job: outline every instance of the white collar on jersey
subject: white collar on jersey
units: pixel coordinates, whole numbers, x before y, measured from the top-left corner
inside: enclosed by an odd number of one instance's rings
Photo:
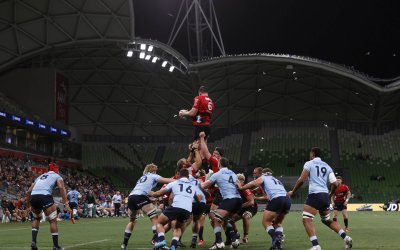
[[[185,177],[183,177],[178,180],[180,180],[189,182],[189,179]]]
[[[221,168],[220,169],[220,170],[229,169],[227,167],[223,167]]]
[[[321,161],[321,158],[320,157],[316,157],[312,160],[317,160]]]

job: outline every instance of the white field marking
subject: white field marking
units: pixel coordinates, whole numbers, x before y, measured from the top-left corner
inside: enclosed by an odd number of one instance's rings
[[[100,243],[108,241],[110,241],[110,239],[104,239],[102,240],[94,241],[90,242],[82,243],[69,246],[66,246],[65,249],[75,248],[76,247],[83,246],[87,245]]]

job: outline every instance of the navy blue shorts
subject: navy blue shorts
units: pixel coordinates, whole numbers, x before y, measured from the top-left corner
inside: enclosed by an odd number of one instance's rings
[[[325,211],[329,210],[330,204],[330,198],[328,193],[311,193],[313,194],[309,194],[305,203],[305,204],[310,206],[319,211]]]
[[[216,190],[215,189],[213,194],[214,198],[212,203],[217,206],[219,206],[222,200],[223,200],[222,197],[222,196],[219,189]]]
[[[172,221],[177,220],[177,222],[181,223],[185,223],[190,217],[191,213],[185,209],[169,206],[162,212],[167,218],[168,216],[169,221]]]
[[[78,204],[75,202],[69,202],[69,207],[72,209],[78,209]]]
[[[149,198],[148,196],[144,195],[130,195],[128,199],[128,207],[131,211],[134,210],[138,210],[140,209],[144,206],[152,203]]]
[[[239,216],[241,216],[245,213],[247,212],[251,213],[251,215],[252,217],[256,215],[257,213],[258,208],[257,207],[255,204],[254,206],[243,208],[241,208],[241,209],[238,213]]]
[[[50,195],[43,195],[39,194],[35,195],[32,195],[30,198],[31,207],[38,211],[46,210],[47,208],[51,207],[54,203],[53,197]]]
[[[206,204],[202,202],[197,202],[192,204],[192,214],[195,216],[200,216],[204,214],[205,214],[206,208]]]
[[[274,198],[271,200],[269,202],[266,207],[266,210],[274,212],[278,214],[286,214],[290,211],[291,205],[291,199],[285,196],[280,196],[275,198]]]
[[[240,198],[234,198],[230,199],[223,199],[220,204],[218,208],[219,209],[227,211],[231,213],[236,213],[240,211],[242,204],[242,199]]]

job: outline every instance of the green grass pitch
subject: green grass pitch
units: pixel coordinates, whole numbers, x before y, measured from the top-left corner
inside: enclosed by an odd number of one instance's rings
[[[74,225],[69,222],[59,222],[60,245],[68,249],[119,249],[125,226],[128,220],[127,218],[98,218],[96,219],[82,219]],[[353,249],[375,249],[400,250],[400,213],[378,212],[354,212],[349,214],[350,234],[353,239],[354,245]],[[31,232],[29,223],[0,224],[0,250],[19,250],[30,249]],[[300,212],[294,212],[289,214],[285,221],[284,228],[286,237],[283,249],[301,250],[310,248],[310,244],[302,225]],[[150,221],[146,218],[140,218],[129,242],[128,249],[153,249],[150,244],[151,234]],[[252,226],[250,234],[250,243],[242,245],[238,249],[269,249],[271,241],[261,226],[261,212],[252,220]],[[344,249],[344,244],[340,237],[326,227],[318,220],[314,220],[317,230],[317,234],[322,250],[335,250]],[[52,243],[48,223],[42,223],[39,233],[38,240],[39,249],[51,249]],[[205,241],[205,247],[196,249],[208,249],[214,240],[211,228],[207,221],[204,235]],[[189,245],[191,238],[191,230],[187,230],[183,238],[184,244]],[[166,237],[168,244],[172,240],[169,232]],[[339,217],[339,223],[343,219]],[[239,226],[242,231],[240,222]]]

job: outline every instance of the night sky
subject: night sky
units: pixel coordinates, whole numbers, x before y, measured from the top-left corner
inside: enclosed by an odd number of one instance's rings
[[[314,57],[340,64],[351,66],[374,77],[385,78],[392,78],[400,76],[400,0],[366,0],[362,1],[344,0],[321,0],[317,1],[299,0],[214,0],[225,48],[227,54],[254,53],[260,52],[293,54]],[[181,0],[135,0],[134,4],[136,19],[136,36],[143,38],[150,38],[166,43],[171,32],[173,25]],[[186,25],[172,46],[188,58]]]

